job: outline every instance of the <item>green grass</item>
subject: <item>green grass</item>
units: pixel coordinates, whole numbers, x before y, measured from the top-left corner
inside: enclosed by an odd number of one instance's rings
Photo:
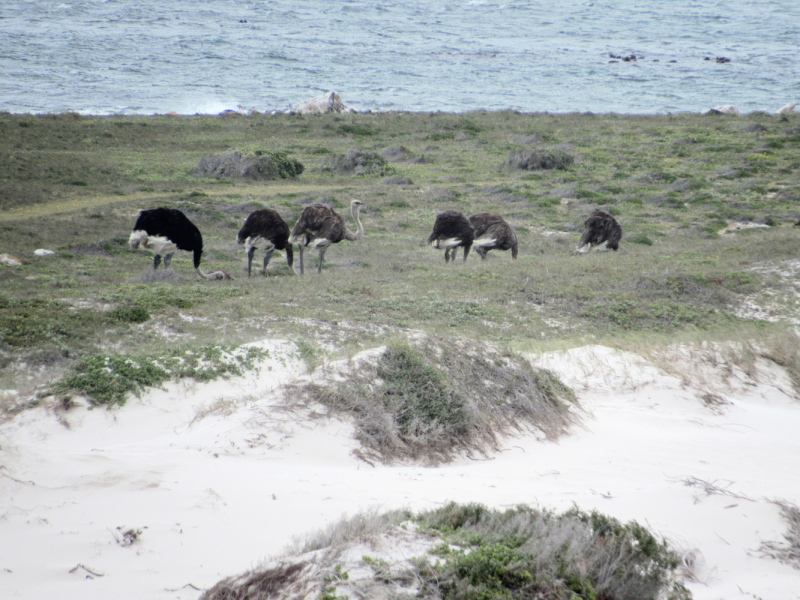
[[[767,267],[796,257],[800,193],[797,116],[745,115],[737,119],[716,119],[690,114],[654,116],[522,114],[478,111],[464,114],[381,113],[306,117],[297,115],[153,117],[0,114],[0,230],[1,250],[23,259],[23,267],[0,267],[5,310],[0,318],[0,377],[7,386],[17,385],[11,365],[31,361],[64,367],[92,353],[143,353],[166,334],[197,343],[241,344],[268,336],[305,341],[312,347],[334,346],[342,354],[380,343],[409,329],[524,348],[547,342],[552,346],[602,339],[630,339],[636,335],[707,336],[742,330],[743,320],[734,315],[742,297],[769,286],[790,316],[792,281],[769,274]],[[272,259],[267,277],[246,278],[244,252],[235,245],[236,233],[251,209],[273,207],[292,225],[306,204],[327,199],[345,215],[351,198],[363,200],[364,238],[331,246],[322,275],[292,276],[279,252]],[[156,206],[179,207],[200,228],[204,239],[203,265],[228,270],[234,281],[205,283],[194,275],[188,253],[176,253],[169,276],[152,272],[150,256],[127,249],[126,241],[139,210]],[[492,252],[484,263],[473,254],[466,263],[444,264],[442,253],[424,245],[437,212],[451,207],[469,214],[489,210],[500,212],[518,232],[521,256],[513,263],[507,253]],[[201,178],[191,175],[200,159],[234,149],[290,157],[305,167],[296,177],[271,181]],[[586,215],[599,205],[614,214],[625,232],[619,252],[571,256]],[[733,220],[756,220],[772,227],[722,236],[716,232]],[[523,169],[508,163],[512,156],[550,158],[553,168]],[[382,182],[387,173],[414,182],[401,186]],[[380,154],[386,148],[403,148],[391,164]],[[34,257],[36,248],[52,249],[55,256]]]

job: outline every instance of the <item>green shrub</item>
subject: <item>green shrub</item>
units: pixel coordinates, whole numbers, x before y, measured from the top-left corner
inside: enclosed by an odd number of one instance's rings
[[[504,164],[506,167],[527,170],[537,170],[568,169],[574,162],[574,157],[563,151],[557,150],[538,150],[534,151],[512,150]]]
[[[108,316],[110,320],[131,323],[140,323],[148,321],[151,317],[147,310],[144,307],[137,305],[131,306],[121,306],[109,311]]]
[[[304,172],[304,166],[299,161],[282,153],[257,150],[253,153],[245,155],[237,151],[228,151],[218,155],[209,156],[202,159],[191,173],[197,177],[233,178],[260,180],[294,179],[298,177]]]
[[[55,393],[77,393],[86,395],[93,405],[124,405],[128,391],[137,395],[148,387],[156,387],[173,378],[191,377],[200,381],[208,381],[228,375],[242,375],[245,369],[253,368],[256,360],[266,356],[266,352],[256,348],[248,348],[242,352],[230,347],[209,345],[191,349],[177,349],[158,356],[135,356],[119,354],[108,355],[94,354],[79,360],[54,387]]]
[[[638,234],[632,235],[626,239],[627,242],[649,246],[653,246],[653,240],[643,234],[639,233]]]
[[[536,429],[548,437],[558,438],[574,420],[569,405],[576,400],[570,389],[549,371],[533,368],[525,358],[509,352],[489,350],[484,346],[460,340],[453,345],[439,339],[428,339],[423,347],[402,342],[391,342],[376,361],[355,365],[340,379],[327,384],[312,383],[295,386],[289,395],[291,401],[311,402],[324,405],[333,413],[349,415],[356,424],[355,438],[361,443],[360,457],[389,463],[409,460],[433,464],[450,461],[459,453],[487,453],[496,446],[498,437],[513,431]]]
[[[346,134],[362,137],[374,136],[380,134],[379,130],[367,125],[353,124],[343,124],[339,126],[339,131]]]

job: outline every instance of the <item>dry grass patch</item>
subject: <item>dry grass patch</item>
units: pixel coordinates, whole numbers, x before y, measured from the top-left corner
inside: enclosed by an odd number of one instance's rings
[[[498,448],[500,438],[513,433],[534,432],[544,439],[557,439],[576,421],[576,400],[571,390],[548,370],[534,368],[523,356],[485,344],[464,340],[426,337],[414,343],[395,341],[379,352],[351,361],[332,377],[296,385],[289,392],[289,401],[305,405],[314,403],[323,405],[330,416],[353,418],[356,426],[356,439],[362,444],[357,454],[362,460],[388,463],[409,461],[435,465],[450,461],[460,454],[485,456]]]
[[[681,379],[684,385],[697,388],[699,397],[711,410],[718,410],[729,403],[723,396],[743,385],[756,384],[766,381],[781,386],[773,371],[776,365],[785,373],[789,385],[781,389],[786,393],[800,402],[800,336],[793,329],[777,328],[755,329],[747,328],[739,332],[729,329],[726,339],[715,340],[691,341],[675,344],[656,342],[645,336],[638,342],[630,341],[619,346],[643,356],[652,364],[667,374]]]
[[[800,508],[796,505],[783,501],[774,501],[775,504],[781,508],[781,515],[788,525],[788,529],[784,536],[784,542],[766,542],[762,543],[759,549],[763,556],[774,558],[783,563],[788,564],[796,569],[800,569]]]

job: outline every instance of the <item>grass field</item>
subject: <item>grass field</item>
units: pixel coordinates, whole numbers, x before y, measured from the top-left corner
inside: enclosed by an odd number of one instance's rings
[[[0,389],[21,389],[54,377],[80,359],[98,353],[155,354],[213,343],[238,345],[271,336],[292,339],[310,355],[343,356],[409,330],[496,342],[525,352],[597,342],[637,348],[681,340],[770,338],[798,317],[798,265],[800,197],[800,115],[674,115],[640,116],[495,112],[453,113],[397,113],[314,116],[262,115],[112,117],[0,115],[0,251],[20,258],[23,266],[0,265]],[[279,252],[274,255],[267,274],[247,278],[245,252],[236,245],[236,233],[250,211],[261,206],[277,209],[291,226],[307,203],[325,200],[340,210],[354,230],[346,208],[352,198],[363,200],[364,238],[331,247],[322,274],[317,276],[315,253],[304,277],[293,276]],[[204,266],[228,270],[233,281],[206,282],[194,275],[189,253],[177,253],[169,271],[153,274],[151,256],[127,249],[126,242],[139,210],[159,206],[179,208],[201,229],[205,241]],[[505,216],[520,238],[520,257],[512,263],[510,253],[492,252],[484,262],[473,252],[466,263],[444,264],[443,253],[424,245],[437,211],[454,208],[468,214],[493,210]],[[273,181],[193,176],[200,159],[231,150],[246,154],[281,153],[303,164],[302,175]],[[625,231],[619,252],[572,255],[585,218],[597,206],[612,212]],[[748,226],[732,234],[718,233],[733,222]],[[48,257],[33,255],[40,247],[56,252]]]

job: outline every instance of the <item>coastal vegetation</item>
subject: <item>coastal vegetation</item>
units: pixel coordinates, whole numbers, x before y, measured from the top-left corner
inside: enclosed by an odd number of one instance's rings
[[[302,341],[312,347],[332,346],[341,357],[411,331],[500,344],[524,352],[592,343],[649,347],[681,340],[766,340],[799,313],[796,284],[800,180],[800,115],[594,115],[478,111],[464,114],[399,112],[331,115],[109,116],[0,114],[0,251],[21,258],[22,266],[0,265],[0,388],[22,390],[71,370],[92,354],[143,356],[167,345],[177,352],[208,344],[239,345],[269,336]],[[343,212],[352,199],[362,200],[365,236],[356,243],[338,245],[327,254],[322,275],[293,276],[283,260],[271,260],[268,276],[246,277],[246,253],[235,244],[237,230],[252,209],[275,208],[291,226],[308,203],[325,202]],[[233,281],[200,282],[192,272],[189,254],[177,253],[169,270],[153,272],[149,258],[125,245],[139,210],[157,206],[180,208],[204,235],[204,264],[231,272]],[[448,265],[425,243],[437,211],[499,212],[517,232],[521,256],[514,262],[502,251]],[[624,234],[619,252],[572,256],[585,216],[600,206],[621,222]],[[198,166],[220,156],[258,159],[276,169],[268,180],[198,171]],[[53,255],[36,256],[35,249],[52,249]]]
[[[479,504],[450,503],[441,508],[417,513],[402,510],[383,513],[362,513],[338,523],[295,544],[273,561],[242,575],[226,578],[204,593],[201,600],[265,600],[269,598],[314,597],[327,600],[353,598],[413,598],[435,600],[474,600],[538,598],[557,600],[657,600],[687,600],[692,596],[675,577],[684,560],[681,555],[636,522],[624,523],[595,511],[588,513],[573,508],[561,514],[520,506],[498,512]],[[369,549],[358,560],[356,549]]]
[[[362,461],[438,465],[457,456],[488,456],[502,436],[521,432],[557,440],[582,414],[572,391],[550,372],[532,367],[521,353],[600,343],[644,353],[666,372],[688,380],[693,349],[713,347],[714,360],[751,374],[758,359],[783,366],[800,396],[799,287],[800,116],[529,114],[479,111],[463,114],[401,112],[329,115],[109,116],[0,114],[0,252],[20,258],[21,265],[0,264],[0,416],[5,419],[51,393],[67,407],[70,393],[84,394],[94,406],[121,406],[130,395],[180,376],[204,380],[254,369],[263,352],[243,345],[267,338],[292,339],[309,372],[364,349],[379,348],[367,359],[349,361],[333,378],[307,380],[286,390],[286,403],[317,408],[353,423]],[[499,512],[479,505],[452,505],[416,514],[405,511],[352,517],[295,548],[270,566],[222,581],[204,595],[208,600],[289,596],[295,590],[329,599],[389,592],[424,598],[682,599],[690,596],[675,578],[687,564],[677,552],[642,526],[576,508],[560,514],[523,506]],[[292,226],[307,205],[322,201],[343,213],[353,199],[362,201],[363,238],[331,249],[321,272],[296,277],[283,260],[271,260],[267,273],[247,277],[245,251],[235,243],[238,230],[252,210],[272,207]],[[204,236],[204,264],[225,269],[233,280],[198,281],[187,253],[176,253],[169,269],[153,270],[150,257],[128,248],[127,239],[140,210],[160,206],[181,209]],[[500,212],[519,236],[519,259],[498,251],[449,264],[425,243],[438,211]],[[625,232],[618,252],[573,254],[587,214],[599,207],[614,215]],[[422,544],[408,559],[390,561],[376,552],[347,563],[347,549],[385,534]],[[761,553],[796,563],[796,526],[793,537],[761,547]],[[785,504],[786,519],[797,524],[796,507]],[[706,403],[713,410],[722,400],[708,392]]]

